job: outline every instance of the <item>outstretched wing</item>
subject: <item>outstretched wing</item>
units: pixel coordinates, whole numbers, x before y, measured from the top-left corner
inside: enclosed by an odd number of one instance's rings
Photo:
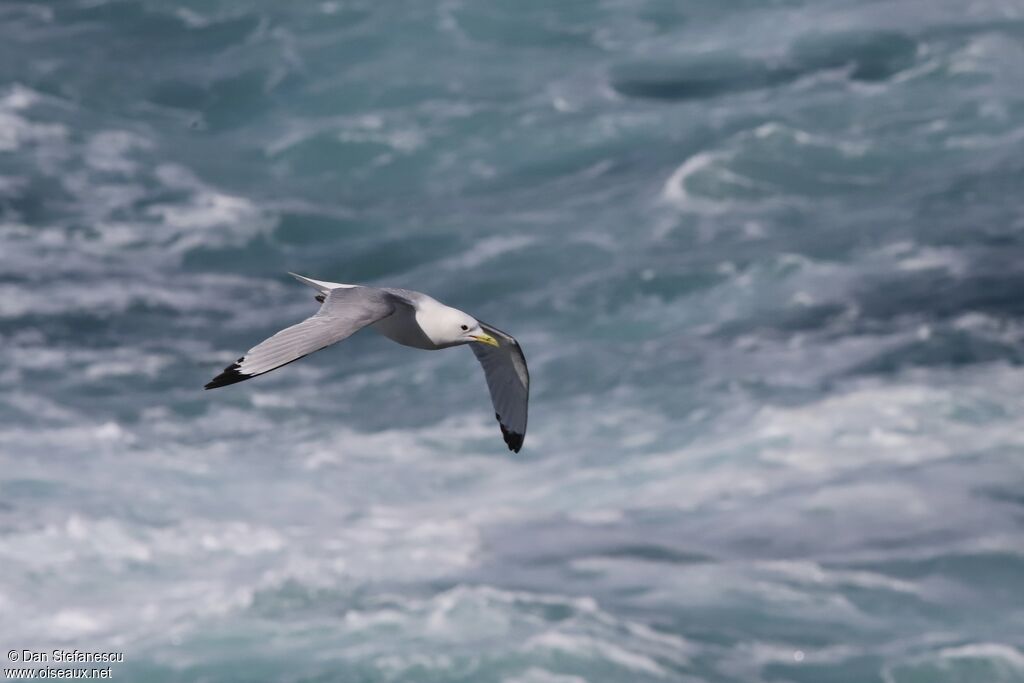
[[[481,323],[482,329],[498,341],[499,347],[478,343],[469,344],[483,368],[495,411],[505,442],[510,450],[519,453],[526,434],[529,392],[529,375],[524,354],[515,338],[489,325]]]
[[[396,297],[379,289],[368,287],[350,287],[330,290],[317,314],[279,332],[254,347],[205,385],[205,389],[212,389],[240,382],[268,372],[316,351],[343,340],[362,328],[392,314],[399,301]]]

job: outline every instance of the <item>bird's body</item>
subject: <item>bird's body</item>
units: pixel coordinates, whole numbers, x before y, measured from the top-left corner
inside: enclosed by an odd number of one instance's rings
[[[321,308],[314,316],[281,331],[254,347],[204,387],[210,389],[237,383],[268,372],[346,338],[363,327],[369,327],[399,344],[423,350],[435,350],[469,344],[483,367],[493,403],[504,439],[510,450],[518,452],[522,445],[526,429],[529,386],[529,376],[522,350],[514,338],[426,295],[412,290],[393,288],[379,288],[320,281],[292,274],[298,280],[318,290],[317,300],[321,302]]]

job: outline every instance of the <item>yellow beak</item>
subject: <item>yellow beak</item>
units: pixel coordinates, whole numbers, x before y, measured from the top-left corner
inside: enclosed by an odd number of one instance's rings
[[[478,342],[489,345],[495,347],[499,347],[498,341],[493,337],[484,333],[479,335],[473,335],[471,338]]]

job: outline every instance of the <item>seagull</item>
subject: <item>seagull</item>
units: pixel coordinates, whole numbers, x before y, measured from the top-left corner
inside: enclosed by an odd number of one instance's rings
[[[483,368],[495,412],[504,441],[511,451],[519,453],[526,433],[529,389],[529,374],[522,349],[514,337],[459,310],[448,306],[423,293],[401,288],[381,288],[321,281],[290,273],[299,281],[317,290],[316,300],[322,305],[317,313],[303,321],[282,330],[252,348],[204,386],[207,390],[238,383],[269,372],[347,338],[364,327],[369,327],[399,344],[425,350],[436,350],[468,344]]]

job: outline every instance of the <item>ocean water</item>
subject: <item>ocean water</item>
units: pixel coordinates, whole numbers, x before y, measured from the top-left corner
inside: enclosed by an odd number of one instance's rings
[[[1003,0],[558,1],[3,0],[0,12],[0,649],[120,651],[114,681],[471,683],[734,682],[982,683],[1024,681],[1024,5]],[[534,377],[530,429],[519,456],[503,447],[479,368],[469,351],[415,352],[368,333],[255,381],[208,393],[201,386],[249,346],[316,310],[311,291],[286,276],[288,269],[320,279],[418,288],[518,336]]]

